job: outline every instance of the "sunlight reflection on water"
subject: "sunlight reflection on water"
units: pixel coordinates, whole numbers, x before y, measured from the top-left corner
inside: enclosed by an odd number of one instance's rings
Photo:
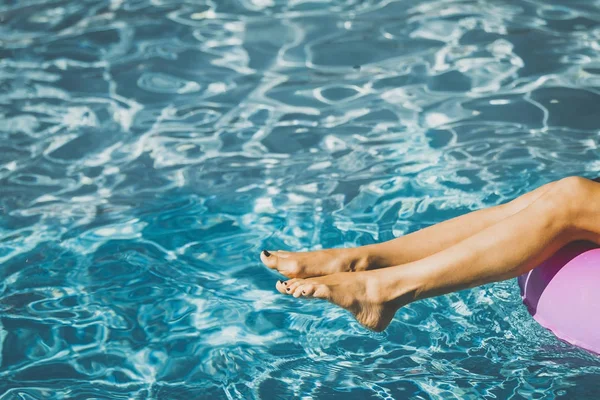
[[[25,1],[0,4],[0,276],[0,390],[6,399],[21,398],[358,398],[578,398],[593,392],[600,375],[599,358],[555,339],[528,316],[513,280],[412,304],[400,312],[384,334],[367,333],[344,311],[320,302],[301,302],[277,295],[273,286],[278,277],[258,263],[261,248],[310,249],[368,244],[401,235],[474,209],[501,203],[551,180],[570,175],[596,176],[600,162],[598,149],[600,64],[600,10],[598,1],[420,1],[346,0],[314,1],[245,0],[220,1]]]

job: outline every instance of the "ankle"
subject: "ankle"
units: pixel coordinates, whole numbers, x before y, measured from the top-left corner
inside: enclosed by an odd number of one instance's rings
[[[425,289],[425,285],[420,284],[420,280],[418,274],[413,274],[410,267],[404,266],[398,266],[379,270],[372,271],[373,277],[370,281],[371,291],[375,293],[381,303],[386,303],[395,304],[398,308],[405,305],[421,298]]]
[[[361,247],[347,249],[346,259],[345,262],[348,266],[348,272],[355,272],[366,271],[373,268],[370,267],[372,257],[367,250],[366,252],[366,245]]]

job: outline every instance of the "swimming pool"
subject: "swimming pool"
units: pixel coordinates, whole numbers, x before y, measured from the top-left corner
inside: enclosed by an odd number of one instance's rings
[[[562,342],[536,324],[521,303],[516,279],[415,303],[399,312],[388,330],[380,334],[365,331],[346,312],[323,302],[301,302],[278,294],[273,287],[279,276],[259,264],[260,249],[311,249],[361,245],[389,239],[477,208],[505,202],[546,182],[568,175],[597,176],[600,165],[598,134],[600,130],[600,5],[595,1],[394,1],[388,0],[70,1],[4,1],[0,7],[0,387],[1,399],[91,398],[182,399],[320,398],[369,399],[587,398],[598,390],[600,358]]]

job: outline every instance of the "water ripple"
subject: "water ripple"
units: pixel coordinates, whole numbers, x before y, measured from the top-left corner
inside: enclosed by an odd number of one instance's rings
[[[505,202],[543,183],[571,174],[595,176],[600,166],[598,135],[600,4],[596,1],[453,1],[335,0],[319,1],[250,0],[185,2],[166,0],[62,2],[41,0],[0,4],[0,394],[0,398],[345,398],[374,399],[585,398],[596,388],[600,370],[598,357],[559,341],[535,323],[523,308],[515,281],[503,282],[413,304],[400,311],[385,334],[366,332],[344,311],[320,302],[301,303],[278,295],[272,288],[277,277],[256,259],[261,248],[308,249],[362,245],[389,239],[478,208]]]

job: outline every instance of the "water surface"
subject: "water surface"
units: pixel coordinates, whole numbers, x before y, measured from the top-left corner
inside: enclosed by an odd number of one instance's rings
[[[389,0],[63,1],[2,1],[0,9],[0,387],[1,399],[265,399],[280,398],[369,399],[592,398],[600,379],[600,358],[556,339],[527,315],[515,279],[416,303],[399,312],[388,330],[380,335],[363,330],[346,312],[323,302],[301,302],[275,292],[276,274],[260,265],[258,254],[261,248],[296,250],[355,246],[387,240],[475,209],[500,204],[552,180],[569,175],[597,176],[600,169],[598,138],[600,130],[600,3],[596,1],[393,1]]]

